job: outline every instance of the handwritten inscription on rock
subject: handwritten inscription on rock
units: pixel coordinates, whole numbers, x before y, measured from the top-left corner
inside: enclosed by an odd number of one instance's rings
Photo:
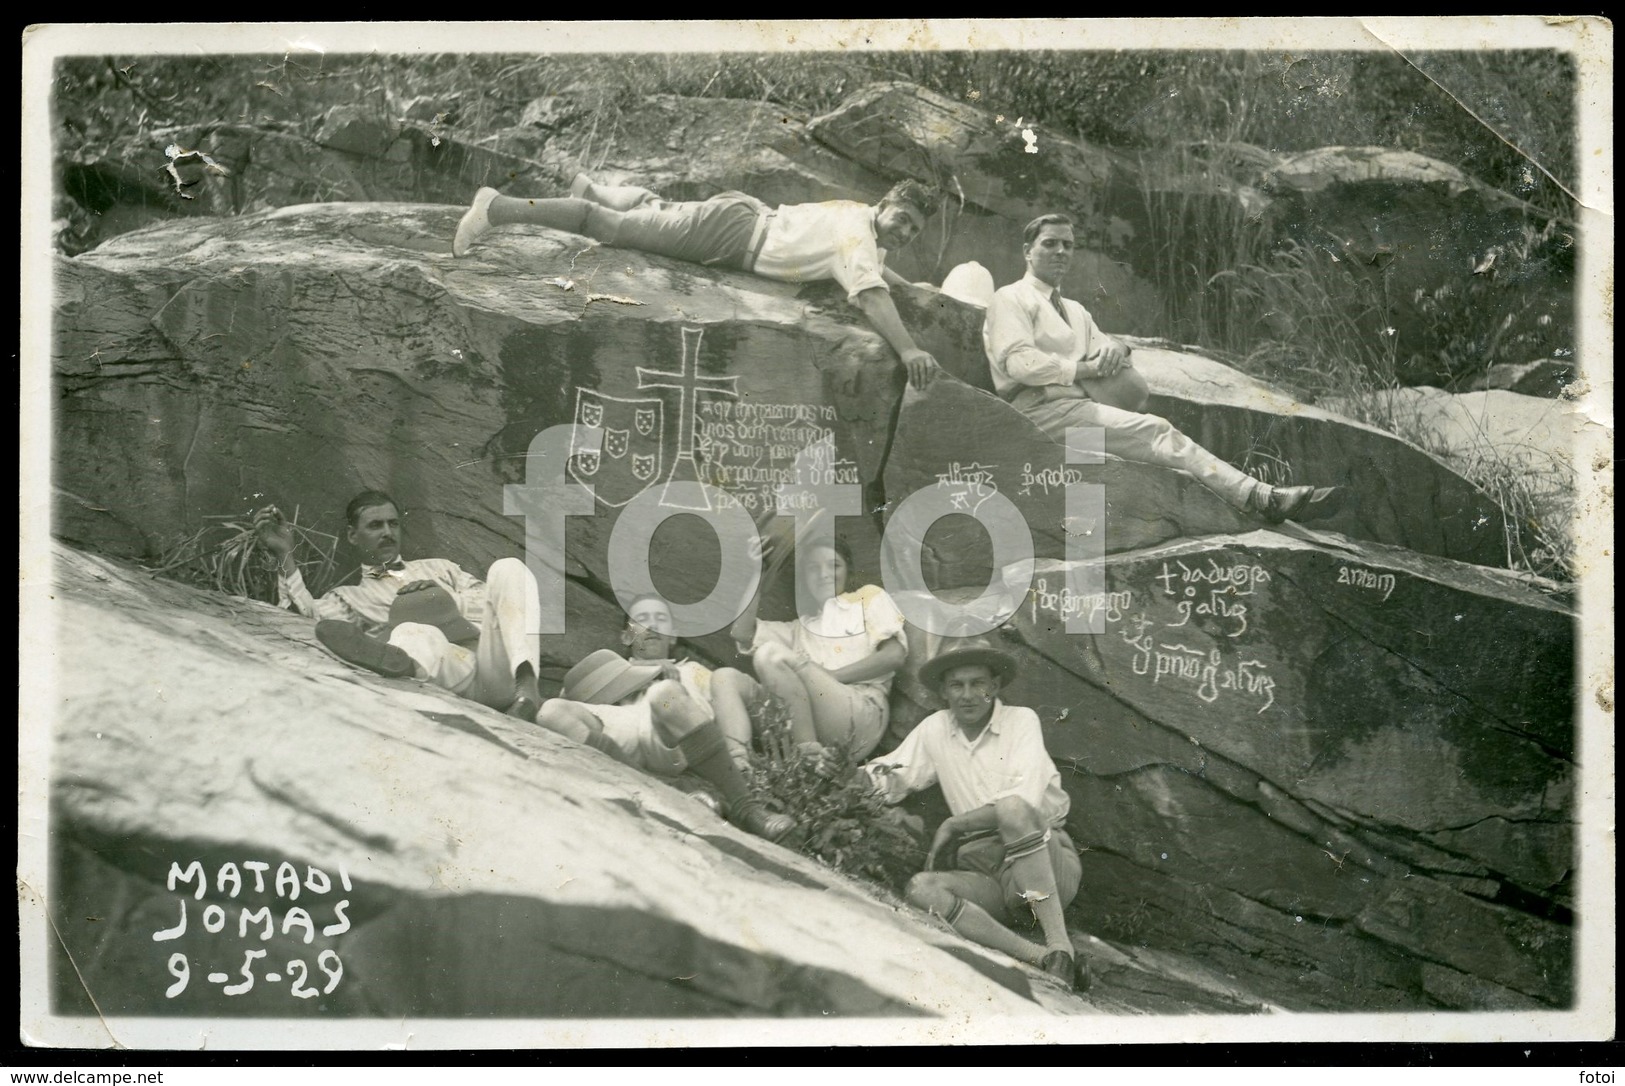
[[[1115,588],[1101,593],[1075,594],[1058,577],[1036,576],[1029,592],[1026,614],[1036,624],[1042,617],[1061,624],[1070,617],[1100,618],[1107,638],[1101,649],[1127,663],[1128,673],[1148,680],[1153,686],[1180,689],[1206,705],[1239,699],[1258,714],[1277,708],[1277,684],[1264,657],[1272,655],[1267,644],[1251,645],[1263,633],[1251,623],[1272,579],[1270,571],[1253,562],[1227,562],[1211,556],[1201,559],[1170,559],[1158,563],[1146,589]],[[1120,647],[1114,654],[1106,647],[1114,643]]]
[[[835,407],[787,403],[755,403],[720,399],[701,403],[697,409],[695,438],[703,480],[725,492],[727,498],[753,512],[773,501],[775,490],[783,484],[819,485],[860,483],[857,463],[839,458],[835,443]],[[811,479],[796,479],[796,459],[805,450],[810,454]]]

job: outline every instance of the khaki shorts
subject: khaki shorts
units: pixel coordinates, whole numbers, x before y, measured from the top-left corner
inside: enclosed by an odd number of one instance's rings
[[[1020,889],[1015,885],[1001,839],[995,834],[969,841],[959,849],[955,868],[988,876],[999,883],[1008,919],[1031,924],[1036,920]],[[1056,880],[1058,894],[1064,907],[1074,899],[1081,882],[1081,863],[1077,850],[1064,830],[1051,828],[1047,842],[1048,857]]]
[[[601,723],[606,734],[632,759],[637,768],[658,776],[675,777],[686,772],[688,765],[682,752],[663,743],[653,723],[651,707],[646,701],[628,705],[595,705],[586,707]]]

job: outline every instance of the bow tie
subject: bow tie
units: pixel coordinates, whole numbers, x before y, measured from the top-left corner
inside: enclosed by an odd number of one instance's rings
[[[374,578],[381,578],[391,573],[404,572],[405,564],[403,560],[397,559],[392,562],[379,566],[363,566],[365,575]]]

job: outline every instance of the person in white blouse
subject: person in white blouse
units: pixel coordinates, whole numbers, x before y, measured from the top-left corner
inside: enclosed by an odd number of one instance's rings
[[[1144,412],[1150,390],[1134,370],[1130,348],[1100,330],[1082,304],[1061,295],[1060,285],[1070,267],[1075,244],[1071,220],[1059,213],[1040,216],[1025,227],[1023,250],[1028,272],[1022,279],[995,292],[986,312],[983,337],[995,391],[1039,426],[1048,435],[1064,443],[1069,427],[1103,427],[1106,452],[1124,459],[1185,471],[1240,511],[1257,514],[1270,523],[1325,518],[1339,511],[1347,495],[1343,487],[1273,486],[1247,474],[1203,448],[1164,419]]]
[[[870,761],[863,769],[888,803],[938,783],[952,815],[938,827],[923,870],[905,888],[909,902],[942,918],[964,937],[1039,968],[1081,991],[1091,983],[1087,961],[1076,955],[1063,912],[1077,894],[1081,880],[1080,858],[1064,827],[1071,803],[1043,740],[1039,719],[1032,709],[1006,704],[999,695],[1017,673],[1016,660],[981,637],[961,639],[920,668],[921,681],[942,694],[949,707],[924,718],[895,751]],[[1043,941],[1037,944],[1013,929],[1036,922]]]
[[[914,387],[923,388],[940,370],[933,356],[916,345],[897,312],[888,287],[906,281],[884,265],[887,252],[907,246],[921,231],[936,208],[927,188],[915,180],[900,181],[875,206],[845,200],[772,207],[741,192],[724,192],[703,201],[673,202],[639,186],[604,186],[578,174],[567,197],[533,199],[504,196],[491,187],[480,188],[460,222],[453,243],[454,256],[461,257],[495,225],[530,224],[582,234],[606,244],[796,283],[835,279],[900,358]]]
[[[760,686],[783,701],[789,713],[793,741],[808,748],[843,745],[858,759],[874,749],[886,729],[891,678],[908,656],[903,615],[881,587],[869,584],[849,593],[845,590],[852,557],[843,540],[833,543],[813,545],[796,554],[796,575],[811,611],[791,621],[758,620],[759,594],[751,600],[730,630],[741,652],[750,654]],[[735,671],[728,679],[719,673],[713,684],[713,704],[718,707],[719,723],[732,734],[730,712],[721,697],[736,683],[747,682],[749,677]],[[756,693],[754,682],[738,693],[747,701]]]
[[[318,620],[317,636],[336,656],[389,677],[414,677],[523,719],[533,720],[540,705],[537,677],[540,655],[538,586],[524,562],[512,557],[494,561],[483,582],[447,559],[402,559],[399,506],[387,493],[368,489],[351,500],[346,508],[347,541],[359,551],[362,563],[359,583],[335,587],[319,598],[312,597],[293,558],[293,533],[275,505],[258,510],[253,523],[265,549],[277,556],[278,603]],[[403,612],[433,613],[437,601],[448,614],[438,622],[402,620]]]

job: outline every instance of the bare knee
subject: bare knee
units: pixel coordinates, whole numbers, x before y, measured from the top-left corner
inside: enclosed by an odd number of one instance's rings
[[[1019,796],[1005,796],[994,800],[993,805],[997,817],[1000,836],[1007,841],[1037,833],[1041,834],[1047,827],[1045,820],[1033,805]]]
[[[945,918],[952,912],[957,901],[957,895],[944,885],[938,876],[930,872],[922,872],[912,876],[905,889],[905,898],[910,905]]]
[[[673,744],[697,730],[709,721],[710,717],[676,680],[664,679],[652,685],[647,696],[653,722],[666,742]]]
[[[711,687],[714,695],[721,694],[736,696],[743,698],[747,696],[753,680],[742,672],[733,668],[722,668],[713,672]]]
[[[768,643],[759,647],[753,655],[753,663],[760,681],[771,690],[777,692],[790,685],[801,686],[791,662],[795,656],[788,648],[776,643]]]

